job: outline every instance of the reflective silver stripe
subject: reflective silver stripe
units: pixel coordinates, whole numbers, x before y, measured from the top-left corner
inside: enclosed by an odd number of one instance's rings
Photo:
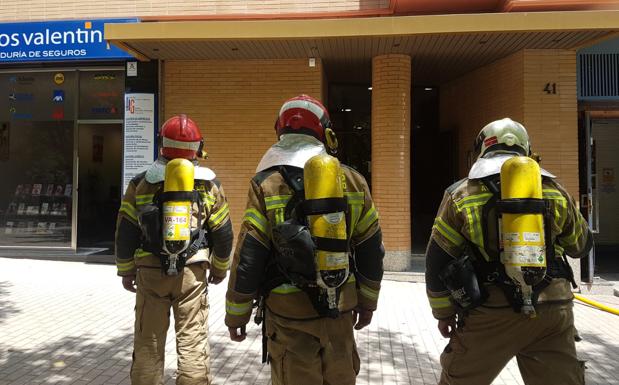
[[[199,147],[200,143],[199,141],[195,142],[184,142],[171,139],[164,137],[163,140],[163,147],[170,148],[183,149],[197,151]]]
[[[223,260],[215,256],[214,256],[212,261],[212,265],[216,268],[220,270],[226,270],[230,267],[229,266],[230,259]]]
[[[212,214],[208,221],[209,225],[213,227],[217,225],[224,220],[229,212],[228,204],[226,202],[221,209],[217,212]]]
[[[152,203],[155,194],[146,194],[142,195],[136,195],[135,199],[136,203],[136,205],[143,205]]]
[[[285,211],[284,213],[284,208],[280,207],[280,208],[275,209],[275,213],[276,225],[278,225],[284,222],[285,218],[284,217]]]
[[[301,292],[302,290],[295,286],[290,284],[283,284],[271,290],[272,293],[281,294],[288,294]]]
[[[229,314],[238,316],[242,316],[246,314],[251,312],[252,306],[252,301],[250,301],[243,303],[237,303],[227,300],[226,301],[226,312]]]
[[[433,229],[435,229],[446,238],[455,246],[459,247],[464,243],[465,239],[454,229],[450,226],[440,217],[436,217],[434,224]]]
[[[250,208],[245,211],[244,221],[247,221],[254,225],[256,228],[264,234],[267,235],[267,230],[268,222],[266,218],[257,210],[253,208]]]
[[[307,100],[292,100],[285,103],[281,108],[279,113],[280,117],[285,111],[295,108],[305,109],[310,111],[317,117],[319,121],[322,120],[324,113],[323,109],[319,106]]]
[[[379,291],[371,288],[361,283],[359,285],[359,290],[362,295],[367,298],[374,301],[378,300],[379,295]]]
[[[137,221],[137,211],[135,207],[130,203],[126,201],[123,201],[119,210],[119,212],[124,212],[128,216],[133,219]]]
[[[439,309],[451,307],[452,305],[449,299],[449,297],[428,297],[431,308],[435,309]]]
[[[279,208],[284,208],[287,204],[290,199],[291,199],[292,195],[279,195],[277,196],[272,196],[266,197],[264,198],[265,202],[266,209],[269,210]]]
[[[117,260],[116,263],[118,271],[121,272],[131,271],[131,270],[135,269],[135,264],[134,260],[130,260],[127,262],[120,262],[120,260]]]

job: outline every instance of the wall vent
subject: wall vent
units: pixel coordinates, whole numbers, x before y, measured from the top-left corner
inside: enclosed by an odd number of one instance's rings
[[[578,100],[619,100],[619,53],[592,53],[588,54],[578,54]]]

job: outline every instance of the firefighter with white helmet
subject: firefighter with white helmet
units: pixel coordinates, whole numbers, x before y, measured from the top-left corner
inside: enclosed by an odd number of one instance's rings
[[[489,385],[511,358],[516,357],[525,384],[584,385],[584,365],[576,356],[571,284],[575,287],[574,276],[565,256],[580,258],[588,255],[594,239],[573,199],[548,171],[541,169],[536,161],[532,159],[528,134],[520,123],[506,118],[489,123],[478,134],[474,145],[479,157],[470,170],[468,176],[447,188],[437,214],[426,253],[426,287],[431,308],[441,334],[451,339],[441,356],[442,373],[440,381],[441,385]]]
[[[223,189],[212,170],[199,165],[198,158],[203,157],[203,139],[197,124],[185,115],[176,115],[167,120],[162,126],[159,134],[160,156],[146,171],[132,178],[124,195],[118,215],[116,234],[116,265],[125,290],[137,293],[136,297],[133,363],[131,369],[131,384],[154,384],[163,383],[166,334],[168,330],[170,307],[174,314],[178,360],[177,385],[211,384],[209,369],[209,348],[207,338],[208,305],[206,288],[208,283],[218,284],[226,277],[233,237],[228,207]]]
[[[360,329],[369,324],[376,308],[383,271],[382,262],[384,251],[378,217],[366,182],[362,176],[326,153],[336,151],[337,141],[330,127],[328,112],[319,101],[305,94],[286,100],[281,108],[275,127],[279,141],[264,154],[250,183],[247,206],[233,260],[226,302],[226,322],[232,341],[242,341],[245,337],[245,326],[249,321],[255,299],[258,304],[256,321],[263,324],[263,362],[269,359],[273,384],[321,385],[326,383],[342,385],[354,384],[360,365],[352,329]]]

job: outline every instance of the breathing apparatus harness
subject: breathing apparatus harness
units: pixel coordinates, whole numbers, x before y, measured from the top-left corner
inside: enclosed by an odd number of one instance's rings
[[[485,285],[495,285],[499,287],[512,308],[517,313],[521,312],[524,305],[521,287],[511,278],[507,275],[505,266],[500,260],[499,255],[490,255],[490,261],[485,259],[478,246],[467,240],[466,250],[464,256],[449,263],[439,276],[441,280],[450,292],[452,301],[459,314],[465,314],[470,310],[480,306],[489,307],[484,304],[488,297]],[[484,250],[491,250],[489,232],[490,212],[495,209],[496,219],[494,229],[497,242],[495,249],[501,252],[499,241],[500,226],[499,222],[500,214],[507,213],[538,213],[543,215],[544,229],[547,264],[545,275],[542,280],[533,285],[532,305],[536,305],[540,294],[551,282],[555,278],[564,278],[571,282],[573,288],[577,287],[572,270],[564,253],[560,259],[556,257],[551,235],[552,216],[548,200],[534,199],[500,199],[500,182],[497,175],[493,175],[480,180],[492,194],[483,208],[482,214]]]
[[[319,215],[343,211],[347,226],[349,226],[348,206],[346,198],[306,199],[304,185],[304,170],[297,167],[277,166],[278,170],[293,193],[284,210],[284,221],[273,228],[272,235],[273,256],[266,268],[266,278],[261,284],[257,301],[255,305],[257,309],[254,320],[255,324],[262,324],[262,363],[268,362],[266,323],[266,299],[273,289],[283,284],[292,284],[306,293],[319,317],[302,320],[312,320],[326,317],[337,318],[340,313],[337,305],[340,295],[342,286],[354,272],[354,260],[348,238],[344,240],[318,237],[311,234],[308,221],[308,215]],[[327,293],[317,282],[317,268],[315,254],[317,250],[323,250],[347,253],[350,267],[341,284],[334,288],[335,292],[335,307],[330,306]]]
[[[159,257],[161,264],[162,271],[167,275],[175,275],[183,269],[187,260],[197,253],[200,249],[209,248],[210,244],[207,230],[202,225],[204,205],[199,191],[164,191],[161,187],[154,195],[152,203],[146,205],[140,211],[138,218],[139,226],[142,233],[142,249]],[[190,230],[190,241],[188,247],[178,254],[176,258],[164,247],[164,242],[163,229],[163,223],[164,203],[170,202],[190,202],[191,209],[196,203],[198,207],[197,220],[198,228]]]

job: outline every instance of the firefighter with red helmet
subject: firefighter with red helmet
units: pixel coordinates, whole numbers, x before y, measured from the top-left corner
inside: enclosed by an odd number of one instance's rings
[[[384,251],[378,217],[365,179],[353,169],[338,163],[337,159],[327,154],[336,150],[337,142],[330,125],[328,112],[318,100],[306,95],[301,95],[286,101],[281,108],[275,126],[278,141],[264,154],[250,183],[247,206],[233,259],[226,301],[225,321],[232,341],[245,340],[245,328],[250,319],[254,302],[258,303],[255,321],[263,324],[263,362],[269,359],[273,384],[321,385],[326,383],[342,385],[355,384],[360,364],[353,333],[369,324],[377,304],[383,272],[382,262]]]
[[[132,384],[163,384],[165,345],[171,307],[174,314],[178,360],[177,384],[210,384],[209,363],[209,348],[207,338],[207,283],[218,284],[225,278],[228,268],[233,236],[227,201],[222,187],[212,170],[199,165],[198,158],[203,156],[203,139],[197,124],[185,115],[170,117],[162,126],[159,134],[160,150],[158,159],[146,170],[132,179],[124,195],[118,215],[116,233],[116,257],[117,271],[126,290],[136,293],[134,348],[131,375]]]

